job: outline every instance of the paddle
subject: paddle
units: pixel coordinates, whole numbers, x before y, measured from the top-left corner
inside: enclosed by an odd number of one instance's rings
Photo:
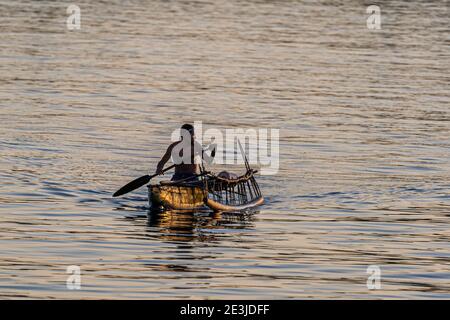
[[[117,197],[123,195],[132,191],[148,183],[151,179],[159,175],[160,174],[155,174],[151,175],[146,175],[136,179],[127,184],[121,188],[113,194],[113,197]],[[161,173],[164,173],[169,170],[175,167],[175,165],[171,165],[163,170]]]

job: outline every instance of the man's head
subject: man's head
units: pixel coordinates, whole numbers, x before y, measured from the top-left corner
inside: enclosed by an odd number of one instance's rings
[[[182,132],[181,134],[183,137],[183,133],[186,133],[184,132],[182,131],[185,130],[190,134],[191,138],[194,138],[195,137],[194,128],[191,124],[183,124],[181,128]]]

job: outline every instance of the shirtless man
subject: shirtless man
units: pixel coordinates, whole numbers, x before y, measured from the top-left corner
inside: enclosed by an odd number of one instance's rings
[[[163,170],[164,166],[171,157],[173,158],[175,165],[175,173],[172,177],[171,181],[175,181],[199,175],[201,170],[200,166],[203,158],[207,163],[211,163],[215,155],[215,148],[213,147],[210,157],[195,139],[194,127],[190,124],[184,124],[181,128],[181,135],[180,140],[173,143],[168,147],[164,155],[157,165],[156,173],[161,174]]]

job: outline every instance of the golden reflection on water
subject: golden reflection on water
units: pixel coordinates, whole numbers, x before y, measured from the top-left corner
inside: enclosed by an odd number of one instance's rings
[[[234,213],[204,212],[194,213],[190,212],[174,211],[153,212],[150,210],[147,217],[147,225],[149,233],[158,233],[161,240],[168,241],[173,241],[188,242],[193,241],[208,242],[219,241],[222,234],[218,233],[218,238],[214,233],[214,229],[246,229],[252,226],[251,222],[252,216],[258,213],[257,211],[250,213]]]

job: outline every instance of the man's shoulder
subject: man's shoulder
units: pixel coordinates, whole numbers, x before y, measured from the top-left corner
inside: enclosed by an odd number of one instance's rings
[[[171,149],[173,148],[181,142],[182,141],[176,141],[172,143],[171,143],[168,148]]]

